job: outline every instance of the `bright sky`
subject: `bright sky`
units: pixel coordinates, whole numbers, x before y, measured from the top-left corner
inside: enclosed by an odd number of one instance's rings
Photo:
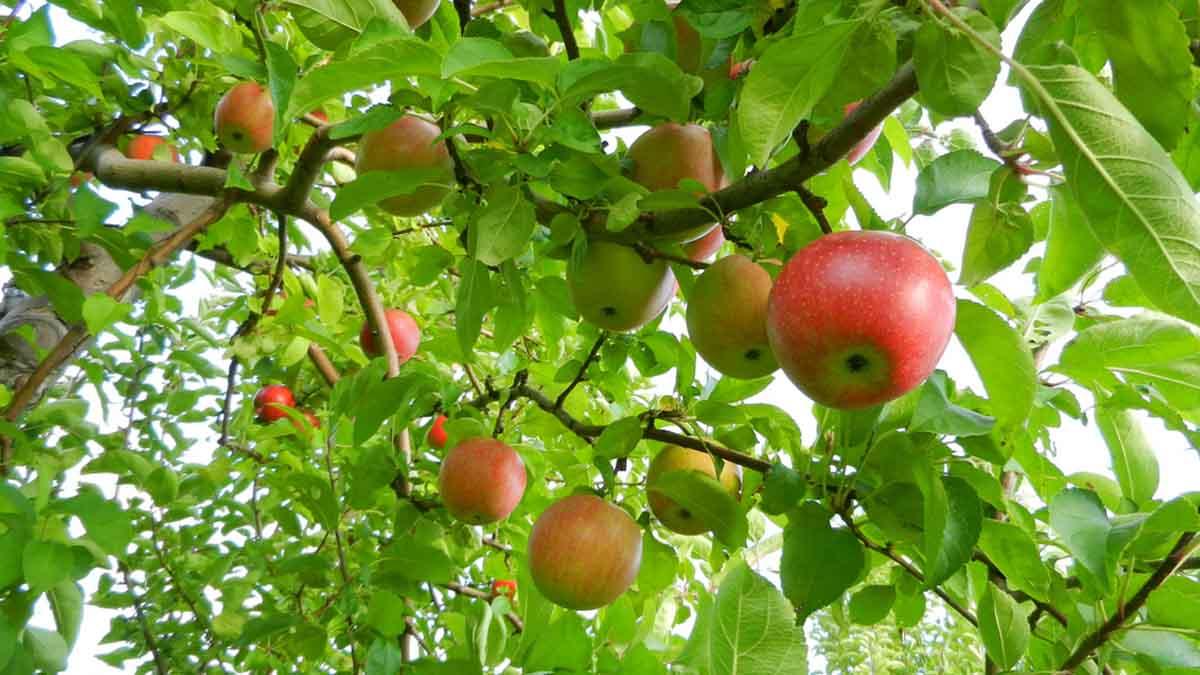
[[[1200,475],[1200,455],[1189,446],[1181,435],[1165,430],[1161,423],[1143,416],[1145,427],[1160,463],[1160,481],[1157,497],[1165,500],[1195,487],[1195,477]],[[1109,455],[1097,428],[1086,427],[1064,416],[1063,426],[1051,435],[1057,452],[1053,460],[1067,474],[1084,470],[1112,476]],[[907,230],[943,258],[961,268],[961,256],[971,207],[957,204],[930,217],[918,216],[910,222]],[[93,656],[110,651],[115,645],[102,646],[98,642],[108,631],[113,612],[88,605],[82,630],[67,673],[78,675],[99,675],[108,673],[135,672],[132,667],[116,671]],[[889,193],[883,190],[877,180],[866,171],[857,172],[854,179],[883,219],[907,217],[911,210],[916,172],[897,161]],[[801,426],[805,439],[812,439],[816,429],[810,413],[810,404],[781,374],[769,388],[755,399],[777,405],[793,414]],[[1001,129],[1023,115],[1014,89],[999,85],[981,109],[993,129]],[[980,382],[964,351],[955,339],[940,364],[962,386],[982,393]],[[989,280],[1011,297],[1031,296],[1034,292],[1032,277],[1022,274],[1024,260]],[[69,18],[60,8],[52,7],[51,13],[59,44],[91,36],[87,28]],[[1039,2],[1033,2],[1004,34],[1005,51],[1009,54],[1024,20]],[[209,290],[199,280],[184,299],[188,311],[193,311]],[[54,622],[43,601],[35,615],[34,624],[52,628]],[[947,124],[967,131],[978,140],[978,132],[968,119]],[[105,197],[129,204],[129,193],[105,191]],[[1090,396],[1083,390],[1075,390],[1086,410],[1093,404]],[[774,577],[771,557],[760,564],[760,571]],[[629,143],[642,129],[625,129],[619,133]],[[85,592],[95,589],[96,573],[84,580]],[[667,330],[683,332],[683,321],[673,319]],[[197,431],[206,434],[209,450],[216,439],[210,428]],[[111,496],[113,482],[96,481],[94,475],[87,480],[100,483]],[[1049,355],[1044,363],[1055,364],[1060,344]],[[9,270],[0,266],[0,284],[10,279]],[[23,17],[43,3],[35,1],[23,11]],[[1042,254],[1045,245],[1039,243],[1028,257]],[[956,287],[959,297],[970,297],[964,288]],[[117,217],[127,217],[129,212],[125,207]],[[110,427],[124,422],[114,418]],[[100,423],[98,413],[93,421]],[[1006,71],[999,78],[1004,82]]]

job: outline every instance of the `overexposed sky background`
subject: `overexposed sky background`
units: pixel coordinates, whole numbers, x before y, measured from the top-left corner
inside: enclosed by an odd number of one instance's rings
[[[1157,497],[1164,500],[1198,487],[1196,477],[1200,475],[1200,457],[1180,434],[1167,431],[1160,422],[1139,414],[1160,463],[1160,479]],[[1096,426],[1085,426],[1064,416],[1062,427],[1051,434],[1056,450],[1055,463],[1067,474],[1083,471],[1112,475],[1108,452]],[[955,204],[930,217],[913,217],[906,231],[959,269],[971,206]],[[876,179],[866,171],[856,171],[855,181],[879,214],[886,219],[907,217],[911,212],[916,172],[896,158],[890,192],[884,190]],[[99,641],[108,631],[113,611],[87,606],[83,627],[67,673],[82,675],[134,672],[132,665],[123,670],[114,669],[93,657],[116,646],[99,646]],[[811,439],[816,429],[810,413],[810,404],[780,372],[774,383],[754,400],[772,403],[792,413],[799,423],[806,439]],[[980,110],[994,129],[1001,129],[1011,122],[1024,117],[1015,90],[1002,84],[1008,70],[1003,71],[996,89]],[[1022,273],[1027,258],[1043,254],[1045,244],[1039,244],[1021,261],[989,280],[1010,297],[1030,297],[1034,292],[1033,277]],[[953,340],[939,367],[948,371],[961,386],[983,393],[977,374],[961,346]],[[50,9],[59,44],[94,37],[93,33],[56,7]],[[195,311],[201,299],[209,295],[210,290],[202,280],[197,280],[181,296],[188,311]],[[1004,48],[1009,54],[1022,25],[1039,0],[1033,1],[1004,33]],[[199,428],[196,452],[211,452],[217,436],[212,429]],[[131,194],[104,190],[104,197],[125,204],[115,222],[128,217]],[[34,624],[52,628],[54,622],[43,600],[35,615]],[[939,129],[957,127],[979,139],[978,129],[968,120],[955,120]],[[759,571],[773,578],[777,557],[772,556],[759,563]],[[629,128],[616,132],[629,143],[645,128]],[[115,483],[91,475],[87,480],[101,485],[112,496]],[[666,330],[684,333],[683,321],[677,317],[667,323]],[[1087,391],[1074,389],[1087,410],[1093,403]],[[98,574],[91,575],[83,582],[86,592],[94,589]],[[115,427],[124,423],[117,410],[105,427]],[[24,18],[44,3],[34,0],[21,13]],[[1055,364],[1061,343],[1053,349],[1044,363]],[[94,422],[101,424],[98,401],[92,399]],[[9,269],[0,266],[0,284],[10,279]],[[956,287],[957,296],[970,297],[965,288]],[[212,264],[200,259],[199,264],[207,269]]]

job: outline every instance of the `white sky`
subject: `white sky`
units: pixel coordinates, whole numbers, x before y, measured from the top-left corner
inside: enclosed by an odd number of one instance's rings
[[[1200,475],[1200,454],[1189,447],[1182,435],[1165,430],[1162,424],[1139,413],[1160,465],[1160,480],[1157,497],[1164,500],[1196,488],[1195,477]],[[1096,426],[1085,427],[1063,415],[1063,426],[1051,434],[1057,453],[1053,460],[1067,474],[1083,471],[1112,475],[1109,454]],[[918,216],[909,223],[908,231],[943,258],[961,268],[961,256],[971,207],[957,204],[928,217]],[[903,165],[897,156],[890,192],[884,191],[876,179],[865,171],[857,171],[854,179],[879,214],[885,219],[906,217],[911,211],[916,172]],[[107,633],[113,612],[88,605],[82,630],[67,673],[78,675],[100,675],[108,673],[133,673],[135,669],[116,670],[93,657],[116,646],[101,646],[98,641]],[[783,375],[754,400],[772,403],[792,413],[800,424],[806,440],[816,434],[808,400],[797,392]],[[1014,89],[1000,84],[980,109],[994,130],[1002,129],[1009,123],[1024,116]],[[980,381],[961,346],[954,339],[940,364],[960,385],[982,393]],[[1021,273],[1025,259],[989,280],[1010,297],[1030,297],[1034,292],[1032,276]],[[69,18],[60,8],[51,7],[53,23],[60,43],[91,36],[87,28]],[[1038,2],[1034,1],[1004,34],[1005,51],[1010,54],[1021,25]],[[198,280],[189,294],[180,293],[188,311],[194,311],[207,290]],[[43,602],[35,614],[34,624],[52,628],[53,620]],[[978,132],[970,120],[958,120],[942,127],[959,127],[979,140]],[[759,563],[760,572],[773,576],[774,555]],[[1086,410],[1092,406],[1091,397],[1084,390],[1075,390]],[[643,129],[633,128],[619,132],[629,143]],[[128,203],[128,193],[106,191],[105,196]],[[683,332],[682,321],[676,319],[668,324],[669,331]],[[96,573],[84,580],[85,591],[95,589]],[[1061,344],[1052,351],[1044,363],[1055,364]],[[111,496],[113,483],[97,481],[94,475],[87,480],[100,483]],[[0,284],[10,277],[8,269],[0,266]],[[1039,243],[1026,258],[1041,254],[1045,246]],[[209,447],[216,438],[211,429],[205,429]],[[957,296],[970,297],[964,288],[956,287]],[[36,1],[21,16],[42,5]],[[110,426],[123,423],[122,419],[112,419]],[[1000,75],[1000,82],[1005,81],[1007,70]],[[93,421],[100,423],[98,413]]]

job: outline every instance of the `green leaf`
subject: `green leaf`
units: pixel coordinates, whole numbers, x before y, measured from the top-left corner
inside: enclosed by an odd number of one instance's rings
[[[489,270],[479,261],[466,257],[460,266],[461,277],[458,288],[455,311],[455,324],[459,345],[468,361],[472,360],[470,355],[482,329],[483,316],[496,304],[495,292]]]
[[[276,112],[276,116],[274,128],[277,139],[282,137],[290,125],[286,113],[289,108],[290,100],[296,84],[298,69],[290,51],[281,45],[269,39],[264,41],[269,88]]]
[[[20,634],[20,627],[12,624],[6,616],[0,615],[0,669],[3,669],[9,664],[18,646],[18,641]],[[8,671],[0,670],[0,672],[6,672]]]
[[[950,117],[973,114],[992,90],[1000,70],[1000,59],[992,52],[983,48],[967,35],[938,20],[926,20],[916,32],[913,48],[913,61],[920,90],[919,97],[935,112]],[[956,7],[953,11],[979,35],[998,50],[1001,45],[999,32],[991,20],[978,11]]]
[[[520,189],[500,183],[487,191],[487,205],[478,210],[470,231],[473,242],[473,253],[478,260],[486,265],[498,265],[521,254],[527,246],[537,224],[533,204],[524,197]]]
[[[644,423],[638,416],[631,416],[616,421],[608,425],[594,443],[593,448],[596,458],[613,459],[620,457],[628,457],[642,438]]]
[[[117,301],[105,293],[96,293],[87,297],[82,306],[82,316],[91,335],[97,335],[114,324],[127,318],[132,313],[132,306]]]
[[[1115,642],[1120,649],[1138,654],[1142,672],[1161,672],[1168,675],[1182,675],[1193,674],[1200,669],[1200,648],[1193,639],[1170,632],[1148,628],[1135,628],[1124,632]]]
[[[1160,588],[1150,595],[1147,604],[1150,620],[1157,624],[1193,630],[1200,630],[1200,582],[1178,575],[1167,579]]]
[[[748,532],[747,518],[736,498],[718,481],[712,477],[695,470],[677,470],[667,472],[656,477],[653,483],[647,486],[648,491],[658,493],[670,499],[691,513],[714,534],[716,538],[731,549],[739,548],[744,545]]]
[[[576,613],[567,613],[561,615],[535,637],[535,641],[523,665],[523,672],[571,673],[576,672],[589,672],[592,661],[593,645],[582,618]]]
[[[404,666],[404,655],[396,641],[378,637],[372,644],[367,653],[365,671],[366,675],[397,675]]]
[[[508,48],[498,41],[484,38],[467,37],[455,42],[447,53],[442,65],[442,78],[480,76],[532,82],[551,90],[554,86],[563,61],[556,57],[530,57],[516,58]]]
[[[368,607],[367,624],[379,631],[384,637],[395,637],[401,634],[406,628],[405,618],[407,614],[403,599],[387,590],[379,589],[372,594]]]
[[[385,551],[383,559],[380,563],[380,572],[386,575],[390,574],[412,582],[450,583],[457,572],[455,564],[443,548],[433,543],[408,538],[401,544],[390,545]]]
[[[242,41],[232,28],[233,22],[221,11],[220,16],[213,12],[185,11],[172,11],[157,19],[173,30],[215,54],[228,54],[236,52]]]
[[[874,625],[886,618],[896,600],[896,593],[895,588],[889,585],[868,585],[853,595],[849,603],[848,611],[850,619],[853,623],[864,625]]]
[[[703,594],[697,620],[678,661],[703,673],[726,673],[732,675],[804,675],[808,673],[807,650],[803,626],[796,625],[792,611],[783,595],[768,581],[755,573],[741,560],[730,563],[714,599]]]
[[[414,37],[401,37],[373,45],[343,60],[338,60],[309,72],[297,85],[292,97],[287,115],[289,119],[311,111],[332,99],[339,99],[343,94],[387,81],[412,76],[440,77],[441,57],[427,42]]]
[[[752,164],[765,167],[774,149],[789,137],[800,121],[810,116],[815,106],[825,95],[833,84],[841,63],[849,51],[849,37],[859,26],[859,22],[842,22],[810,28],[806,31],[778,41],[767,48],[757,60],[742,88],[740,102],[735,111],[738,128]]]
[[[983,516],[982,503],[968,482],[955,476],[943,476],[938,480],[923,479],[918,482],[924,498],[924,526],[925,580],[926,586],[931,588],[942,583],[969,561],[981,531]]]
[[[307,509],[313,518],[327,530],[332,530],[338,526],[340,514],[337,500],[327,480],[312,474],[302,473],[292,473],[287,476],[286,485],[291,496]]]
[[[1019,335],[998,315],[980,304],[960,299],[957,304],[955,332],[979,373],[989,397],[996,420],[1002,425],[1021,425],[1028,416],[1033,404],[1036,385],[1036,372],[1031,352]]]
[[[1093,492],[1076,489],[1067,489],[1055,496],[1049,503],[1049,524],[1074,558],[1096,581],[1104,592],[1111,590],[1111,577],[1107,560],[1108,537],[1112,527],[1104,508],[1099,499]]]
[[[9,185],[19,185],[29,187],[40,187],[46,184],[46,177],[44,172],[38,164],[22,157],[2,156],[0,160],[0,184]]]
[[[962,268],[959,283],[965,286],[974,286],[1016,262],[1027,252],[1034,242],[1034,231],[1033,222],[1028,213],[1018,204],[1009,203],[995,204],[990,201],[981,201],[975,205],[971,216],[964,248]]]
[[[61,672],[66,670],[68,666],[69,648],[64,639],[59,633],[34,626],[26,626],[23,641],[26,652],[31,656],[35,667],[44,672]]]
[[[1014,524],[985,519],[978,544],[980,551],[986,555],[1005,576],[1009,586],[1016,590],[1024,591],[1032,597],[1045,601],[1049,599],[1050,573],[1046,564],[1042,562],[1038,548],[1032,536],[1020,527]]]
[[[59,583],[47,592],[46,596],[55,619],[55,623],[58,632],[62,637],[69,649],[73,647],[78,637],[83,617],[83,595],[80,586],[72,580],[68,580]],[[0,665],[5,660],[0,656]]]
[[[1087,0],[1083,5],[1092,24],[1098,29],[1112,67],[1116,96],[1163,147],[1169,150],[1174,148],[1189,123],[1191,101],[1193,97],[1192,56],[1189,37],[1180,18],[1178,9],[1168,0],[1143,0],[1135,4],[1106,2],[1102,0]]]
[[[314,44],[326,50],[336,50],[344,43],[358,36],[372,20],[381,21],[399,33],[407,32],[407,23],[396,5],[390,0],[287,0],[285,3],[302,33]]]
[[[773,515],[780,515],[795,507],[806,494],[807,490],[807,485],[803,476],[794,470],[780,463],[775,463],[767,473],[764,480],[760,508],[766,513]]]
[[[1109,449],[1114,472],[1124,496],[1135,504],[1142,505],[1153,498],[1159,483],[1159,466],[1150,443],[1138,421],[1130,411],[1102,405],[1095,410],[1097,424]]]
[[[686,19],[688,23],[703,37],[717,40],[734,37],[750,26],[755,19],[756,5],[752,0],[685,0],[680,3],[675,11]]]
[[[950,204],[975,202],[988,196],[991,176],[1001,164],[973,150],[965,149],[951,152],[937,158],[922,169],[917,177],[913,208],[914,213],[921,215],[931,215]]]
[[[1098,324],[1081,332],[1064,348],[1058,368],[1086,386],[1110,390],[1118,384],[1114,375],[1133,385],[1148,385],[1154,387],[1173,406],[1180,410],[1200,409],[1200,336],[1189,324],[1164,318],[1135,317]]]
[[[360,174],[353,182],[340,187],[330,209],[330,217],[334,220],[342,220],[365,207],[394,196],[411,194],[421,187],[427,185],[444,185],[447,179],[445,170],[437,168],[409,168],[392,171],[371,171]]]
[[[74,563],[74,555],[69,546],[55,541],[32,540],[25,545],[22,562],[26,582],[34,592],[39,593],[50,589],[62,582],[69,581]]]
[[[944,372],[936,371],[923,385],[908,427],[909,431],[952,435],[961,437],[988,434],[994,426],[995,419],[956,405],[950,402],[947,393],[950,384]]]
[[[557,79],[564,105],[593,97],[599,94],[618,90],[639,108],[651,114],[682,121],[687,119],[691,99],[699,92],[703,84],[700,79],[683,73],[673,61],[658,53],[641,52],[624,54],[614,61],[585,58],[573,60],[563,67]]]
[[[805,617],[836,600],[858,580],[866,561],[864,549],[854,534],[844,529],[833,529],[829,523],[830,514],[823,507],[809,502],[791,515],[784,534],[784,544],[780,569],[783,591],[794,607],[798,616]]]
[[[99,86],[99,81],[95,74],[80,56],[63,48],[45,46],[47,47],[33,47],[20,54],[20,59],[29,61],[38,69],[68,85],[99,99],[105,98]]]
[[[81,490],[77,496],[64,503],[64,508],[82,521],[89,537],[108,553],[115,556],[123,555],[125,548],[134,536],[133,526],[129,515],[118,503],[105,499],[93,486],[87,486],[87,490]]]
[[[1194,323],[1200,323],[1200,209],[1189,185],[1163,149],[1101,82],[1080,67],[1059,65],[1029,67],[1034,80],[1024,82],[1031,93],[1037,95],[1073,193],[1098,240],[1121,260],[1156,307]]]
[[[1044,258],[1037,272],[1037,302],[1044,302],[1071,289],[1102,260],[1104,253],[1103,248],[1089,227],[1079,205],[1064,186],[1050,187],[1049,227]]]
[[[1020,661],[1028,646],[1030,635],[1027,610],[1018,605],[1010,595],[1000,590],[989,582],[978,607],[979,632],[989,658],[1003,670],[1011,669]]]

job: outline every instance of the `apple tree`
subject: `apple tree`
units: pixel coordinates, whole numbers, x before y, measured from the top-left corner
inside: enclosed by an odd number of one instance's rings
[[[65,671],[80,631],[112,616],[101,660],[136,673],[475,673],[1200,672],[1200,496],[1160,491],[1159,437],[1200,443],[1200,124],[1192,66],[1200,50],[1200,7],[1195,0],[681,0],[216,0],[9,0],[0,30],[0,426],[0,674]],[[1070,471],[1059,456],[1063,446],[1112,461],[1109,473]],[[1011,108],[1004,121],[983,104],[993,93]]]

